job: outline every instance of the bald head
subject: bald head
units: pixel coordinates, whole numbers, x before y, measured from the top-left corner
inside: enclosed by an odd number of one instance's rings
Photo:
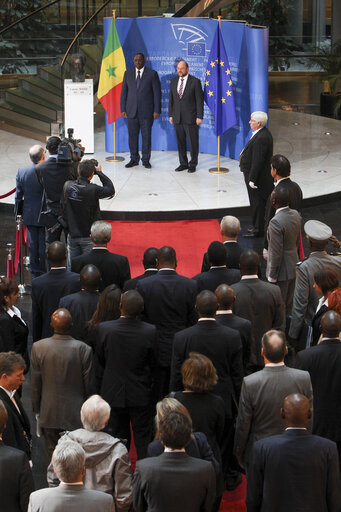
[[[259,266],[260,262],[258,253],[253,250],[249,249],[243,251],[240,257],[240,267],[241,275],[257,275],[259,270]]]
[[[154,247],[150,247],[144,252],[143,261],[143,265],[145,269],[151,269],[157,268],[158,250]]]
[[[284,207],[289,206],[289,193],[287,189],[283,187],[277,185],[271,194],[271,203],[274,207],[276,209]]]
[[[51,267],[57,267],[66,266],[67,252],[66,247],[64,243],[59,241],[54,241],[56,242],[53,242],[49,245],[47,253],[47,257]]]
[[[196,309],[199,317],[215,317],[216,312],[218,308],[218,302],[217,298],[213,292],[208,290],[204,290],[198,294],[196,301]]]
[[[235,300],[235,294],[233,289],[229,286],[225,284],[221,284],[216,288],[215,293],[216,296],[218,301],[218,309],[221,310],[230,310],[232,307],[232,305]]]
[[[279,363],[284,361],[284,358],[287,353],[287,349],[286,340],[284,332],[277,330],[270,330],[263,335],[261,343],[262,345],[262,355],[264,358],[265,363]]]
[[[32,162],[36,164],[44,160],[45,160],[45,151],[43,147],[37,144],[38,145],[33,145],[29,150],[29,155]]]
[[[70,312],[64,308],[60,308],[53,313],[51,317],[51,326],[55,334],[69,334],[71,330],[72,326],[72,318]]]
[[[281,416],[285,421],[286,427],[307,428],[308,421],[311,417],[311,409],[309,399],[305,396],[301,394],[296,393],[287,396],[283,401],[283,405],[281,409]]]
[[[101,276],[99,271],[97,267],[93,264],[89,264],[84,266],[80,273],[80,283],[82,289],[91,292],[96,292],[99,288]]]
[[[323,337],[330,338],[338,338],[339,334],[341,330],[341,316],[335,311],[330,310],[326,312],[322,317],[320,324],[320,329]]]
[[[121,295],[121,312],[123,316],[128,317],[134,318],[141,314],[144,308],[144,302],[142,297],[138,291],[134,290],[129,290]]]
[[[164,268],[176,268],[177,264],[176,254],[175,250],[171,247],[167,246],[164,246],[158,250],[158,267],[159,269]]]

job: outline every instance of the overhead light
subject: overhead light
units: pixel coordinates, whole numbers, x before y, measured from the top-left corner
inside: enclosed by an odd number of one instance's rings
[[[328,135],[332,135],[332,132],[324,132],[324,134],[330,136]]]
[[[316,172],[321,173],[326,173],[329,171],[323,170],[319,170]]]
[[[295,123],[291,123],[295,126],[297,126],[301,124],[298,122],[293,122]]]

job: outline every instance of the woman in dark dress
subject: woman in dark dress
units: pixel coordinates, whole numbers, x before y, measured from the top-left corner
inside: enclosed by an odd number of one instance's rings
[[[337,271],[333,269],[329,268],[324,268],[317,271],[314,275],[314,287],[317,293],[320,298],[315,314],[312,320],[312,329],[311,346],[318,344],[319,339],[321,335],[320,328],[320,322],[325,312],[329,310],[329,305],[328,300],[331,292],[337,288],[339,284],[339,279]]]

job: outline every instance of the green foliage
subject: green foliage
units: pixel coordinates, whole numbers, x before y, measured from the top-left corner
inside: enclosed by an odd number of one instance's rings
[[[321,70],[326,73],[326,80],[329,82],[330,92],[332,95],[336,95],[338,91],[339,82],[341,79],[341,40],[339,40],[332,45],[333,46],[327,48],[323,47],[318,49],[319,53],[310,59],[310,67],[317,66]]]

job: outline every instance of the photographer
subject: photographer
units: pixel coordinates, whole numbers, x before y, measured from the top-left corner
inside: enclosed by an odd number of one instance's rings
[[[67,181],[64,186],[63,195],[63,219],[67,225],[68,233],[68,248],[69,262],[75,257],[90,251],[92,248],[92,243],[90,239],[90,229],[94,221],[99,220],[100,214],[99,199],[110,197],[115,194],[114,186],[110,179],[102,173],[101,167],[95,159],[81,161],[78,168],[78,178],[74,181]],[[101,186],[91,183],[92,178],[96,174],[99,178],[103,186]]]

